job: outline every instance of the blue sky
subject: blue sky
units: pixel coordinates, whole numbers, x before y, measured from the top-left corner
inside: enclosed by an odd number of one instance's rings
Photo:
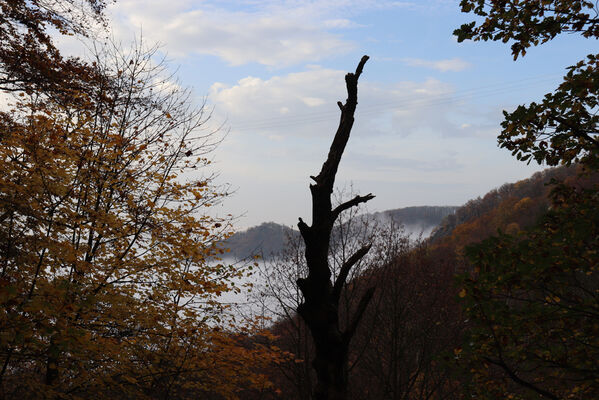
[[[523,58],[514,63],[507,43],[457,43],[451,31],[474,17],[460,13],[457,0],[387,1],[324,0],[320,1],[273,1],[119,0],[109,8],[114,36],[125,43],[141,33],[147,43],[160,42],[183,85],[192,87],[199,102],[204,96],[214,108],[212,123],[224,123],[229,135],[213,156],[220,183],[230,183],[236,192],[217,208],[219,213],[241,216],[235,225],[239,230],[268,220],[293,225],[299,216],[310,219],[309,175],[317,174],[324,160],[338,120],[336,101],[346,99],[343,74],[354,69],[363,53],[371,56],[359,83],[359,102],[354,129],[339,171],[338,187],[353,185],[354,190],[363,194],[371,192],[378,196],[368,204],[370,212],[415,205],[459,205],[502,184],[527,177],[542,167],[517,162],[508,152],[497,147],[496,140],[503,109],[510,110],[523,103],[538,100],[558,84],[566,68],[589,53],[592,42],[569,35],[532,50]]]

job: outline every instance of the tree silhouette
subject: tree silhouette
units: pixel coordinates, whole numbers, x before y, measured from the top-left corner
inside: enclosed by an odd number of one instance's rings
[[[297,311],[309,327],[315,346],[315,357],[312,364],[317,376],[317,382],[314,392],[314,398],[318,400],[330,399],[334,400],[347,398],[347,388],[348,376],[347,365],[348,345],[368,304],[374,293],[374,286],[364,292],[353,317],[346,328],[342,331],[339,322],[339,298],[351,268],[369,251],[371,245],[366,245],[355,252],[341,268],[335,282],[331,282],[331,271],[328,263],[329,243],[334,222],[343,211],[374,198],[372,194],[361,196],[357,195],[352,199],[339,205],[333,209],[331,199],[336,173],[353,125],[355,111],[357,104],[357,84],[368,56],[363,56],[354,73],[348,73],[345,78],[348,97],[345,103],[337,102],[341,112],[340,122],[327,157],[319,174],[310,178],[316,183],[310,185],[312,200],[312,226],[307,225],[300,217],[298,227],[306,245],[305,254],[309,276],[296,280],[305,300],[298,307]]]

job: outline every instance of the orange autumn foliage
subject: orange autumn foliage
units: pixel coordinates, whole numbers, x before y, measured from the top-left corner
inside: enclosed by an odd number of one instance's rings
[[[232,335],[227,310],[216,300],[221,293],[232,289],[230,282],[244,271],[219,263],[217,243],[230,233],[230,222],[209,216],[207,209],[227,194],[215,187],[205,167],[210,163],[206,157],[220,138],[204,127],[208,116],[202,106],[193,109],[188,91],[169,83],[163,69],[152,62],[153,53],[136,48],[126,55],[115,49],[99,54],[93,66],[97,79],[70,101],[42,92],[20,93],[11,110],[0,113],[0,366],[0,398],[195,398],[200,397],[235,398],[241,387],[268,387],[267,379],[253,369],[277,360],[279,353],[265,344],[247,344],[247,334]]]

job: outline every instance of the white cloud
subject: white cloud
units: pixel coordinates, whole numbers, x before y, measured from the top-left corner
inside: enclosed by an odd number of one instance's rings
[[[116,37],[128,41],[134,35],[142,34],[150,43],[161,42],[170,56],[181,57],[196,54],[216,56],[235,66],[254,62],[271,67],[279,68],[306,62],[312,62],[351,51],[358,45],[334,32],[343,29],[359,29],[365,26],[355,22],[354,18],[364,11],[423,7],[417,2],[407,2],[387,0],[330,0],[308,1],[286,0],[221,1],[211,0],[179,0],[175,1],[147,0],[142,3],[137,0],[120,0],[109,6],[113,24],[113,32]]]
[[[303,71],[264,79],[253,77],[246,77],[231,85],[216,83],[212,85],[209,97],[216,107],[216,111],[221,119],[225,119],[233,134],[267,136],[275,134],[290,138],[306,138],[334,132],[340,114],[336,102],[345,99],[344,71],[311,66]],[[431,134],[436,137],[467,137],[478,136],[480,127],[485,121],[473,125],[464,114],[465,110],[452,86],[435,79],[416,82],[406,81],[388,85],[381,85],[369,82],[366,69],[359,86],[359,99],[354,132],[355,136],[392,136],[396,138],[403,138],[413,135]]]
[[[272,67],[283,67],[307,61],[313,61],[350,51],[354,48],[353,44],[326,29],[354,28],[359,26],[347,18],[329,18],[346,5],[325,1],[322,5],[295,3],[281,6],[270,2],[256,2],[242,10],[227,9],[218,2],[167,2],[155,0],[144,3],[142,8],[136,0],[121,0],[112,8],[115,35],[119,37],[130,37],[141,32],[148,42],[161,42],[170,56],[181,57],[193,54],[214,55],[235,66],[255,62]]]
[[[16,103],[16,99],[14,94],[8,91],[6,91],[0,90],[0,111],[8,112]]]
[[[241,79],[234,85],[226,85],[219,83],[212,85],[209,97],[215,105],[218,113],[226,115],[233,131],[275,133],[283,127],[287,133],[299,134],[301,125],[306,126],[306,121],[317,122],[326,122],[332,118],[334,123],[337,110],[336,101],[344,95],[344,72],[312,66],[308,70],[270,78],[265,80],[254,77],[248,77]]]
[[[359,192],[375,192],[378,196],[372,205],[383,210],[409,204],[457,204],[471,196],[484,193],[495,170],[504,167],[509,155],[496,148],[495,136],[501,116],[500,112],[473,118],[475,106],[450,85],[439,80],[406,81],[383,85],[372,82],[367,64],[359,84],[359,101],[354,128],[337,179],[338,187],[354,181]],[[241,186],[234,207],[247,211],[254,224],[274,217],[291,224],[298,215],[309,216],[309,175],[317,173],[325,157],[339,120],[339,112],[336,101],[345,99],[344,71],[311,65],[302,71],[266,78],[246,77],[233,84],[213,84],[209,98],[214,102],[216,111],[227,116],[230,134],[220,150],[222,174]],[[272,209],[262,201],[264,190],[280,199]],[[323,100],[312,106],[305,100],[311,98]],[[282,213],[281,208],[295,211],[289,215]],[[258,190],[256,182],[264,184]]]
[[[417,157],[389,155],[379,153],[375,154],[352,152],[348,152],[348,157],[351,157],[354,168],[371,173],[375,171],[383,173],[388,170],[392,173],[398,169],[422,172],[433,172],[440,173],[461,168],[460,164],[456,159],[455,155],[448,155],[441,153],[443,157],[437,158],[422,159]]]
[[[344,19],[339,16],[350,17],[365,11],[404,8],[414,9],[422,6],[421,2],[410,2],[387,0],[328,0],[308,1],[286,0],[258,0],[251,3],[258,9],[274,13],[279,13],[283,12],[292,15],[296,18],[302,18],[307,17],[320,19],[325,18]]]
[[[443,72],[449,72],[447,71],[456,72],[463,71],[471,66],[471,64],[459,58],[446,59],[433,61],[415,58],[404,58],[402,61],[410,66],[417,67],[421,67],[433,69]]]
[[[323,99],[314,97],[305,97],[301,99],[304,103],[305,104],[310,107],[316,107],[324,104],[325,102]]]
[[[328,28],[339,29],[355,28],[359,27],[363,27],[363,25],[358,24],[348,19],[330,19],[324,21],[324,26]]]

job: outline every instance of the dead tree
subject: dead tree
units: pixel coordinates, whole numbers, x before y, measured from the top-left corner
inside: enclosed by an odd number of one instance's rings
[[[340,122],[326,159],[319,174],[310,177],[315,183],[310,185],[312,200],[312,225],[308,226],[300,217],[298,227],[306,245],[305,254],[309,275],[296,281],[304,297],[304,302],[298,306],[298,314],[303,318],[310,330],[315,346],[315,357],[312,364],[317,376],[317,382],[314,392],[314,400],[339,400],[347,398],[348,373],[348,351],[349,343],[374,292],[374,286],[365,291],[349,324],[342,330],[339,324],[339,298],[350,270],[370,249],[370,245],[362,247],[343,264],[335,281],[331,283],[331,271],[328,264],[329,241],[333,225],[337,217],[345,210],[375,198],[372,194],[358,196],[333,208],[331,200],[336,173],[353,125],[355,111],[357,104],[357,85],[364,66],[369,57],[363,56],[354,73],[348,73],[345,77],[348,97],[345,103],[337,102],[341,112]]]

